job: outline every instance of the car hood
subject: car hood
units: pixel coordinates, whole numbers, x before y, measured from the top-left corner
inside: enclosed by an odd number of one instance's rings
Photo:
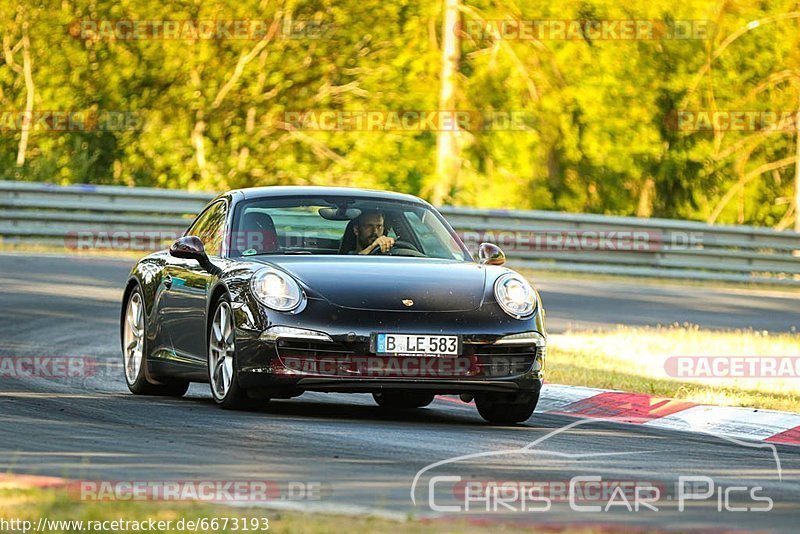
[[[484,293],[486,269],[479,264],[420,258],[330,256],[282,256],[278,259],[273,257],[264,258],[264,263],[270,263],[288,272],[314,292],[335,305],[346,308],[365,310],[422,312],[437,311],[463,312],[473,310],[481,306]],[[410,298],[412,305],[407,305]]]

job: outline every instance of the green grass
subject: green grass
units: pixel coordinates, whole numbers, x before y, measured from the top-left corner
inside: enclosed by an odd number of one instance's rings
[[[794,333],[772,334],[750,330],[721,332],[705,331],[695,327],[643,328],[620,327],[615,330],[592,332],[573,332],[550,336],[548,344],[547,382],[637,392],[707,404],[750,407],[800,412],[800,378],[723,378],[681,379],[671,378],[664,369],[664,361],[671,356],[800,356],[800,335]]]

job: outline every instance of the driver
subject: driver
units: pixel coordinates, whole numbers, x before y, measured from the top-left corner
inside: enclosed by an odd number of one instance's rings
[[[368,255],[375,249],[379,247],[382,253],[386,253],[395,245],[395,239],[391,237],[384,235],[384,216],[382,212],[378,210],[365,210],[356,218],[353,226],[353,230],[356,236],[356,247],[354,253]]]

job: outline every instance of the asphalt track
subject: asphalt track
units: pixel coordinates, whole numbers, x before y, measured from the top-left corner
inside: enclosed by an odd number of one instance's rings
[[[109,363],[96,376],[63,380],[0,377],[0,472],[40,474],[86,480],[270,480],[285,498],[292,481],[315,489],[311,499],[282,499],[273,505],[310,510],[367,512],[402,517],[461,518],[543,524],[605,524],[673,529],[795,531],[800,514],[800,446],[757,447],[752,443],[609,422],[592,422],[568,428],[580,420],[566,416],[537,414],[524,425],[508,428],[484,425],[472,406],[441,400],[409,416],[387,416],[365,395],[307,394],[292,400],[274,401],[255,412],[227,412],[215,407],[205,385],[194,385],[184,399],[134,397],[127,392],[119,363],[118,323],[121,288],[132,262],[88,258],[1,256],[0,261],[0,356],[83,356]],[[650,325],[689,322],[708,328],[750,328],[787,332],[800,326],[796,293],[629,283],[573,279],[561,281],[551,276],[538,280],[552,332],[572,327],[606,328],[616,324]],[[577,475],[659,487],[658,512],[641,505],[639,512],[620,505],[599,512],[577,511],[558,498],[560,486]],[[543,498],[530,503],[523,512],[518,498],[506,505],[473,501],[470,512],[438,512],[429,505],[431,495],[435,505],[466,506],[459,490],[466,481],[535,481],[550,488],[551,506],[547,511]],[[714,484],[712,495],[677,510],[676,483],[681,476],[709,477]],[[411,490],[416,474],[428,466],[464,455],[474,456],[451,461],[420,473],[412,503]],[[611,495],[572,503],[605,507]],[[729,508],[767,508],[760,497],[772,499],[771,511],[733,511]],[[633,507],[636,499],[628,492],[624,499]],[[461,481],[431,478],[438,476],[460,477]]]

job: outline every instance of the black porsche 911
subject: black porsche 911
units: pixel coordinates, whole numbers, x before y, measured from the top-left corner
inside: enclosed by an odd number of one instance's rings
[[[266,187],[230,191],[212,200],[171,248],[143,257],[132,270],[122,299],[121,334],[126,383],[134,394],[182,396],[191,382],[209,382],[214,400],[224,408],[246,408],[276,398],[291,398],[307,391],[372,393],[377,404],[391,411],[427,406],[438,395],[460,395],[465,402],[473,399],[483,419],[493,423],[521,423],[533,414],[541,389],[546,346],[545,315],[539,295],[522,276],[500,265],[506,260],[500,248],[482,243],[478,263],[443,217],[428,203],[411,195],[355,189],[316,187]]]

